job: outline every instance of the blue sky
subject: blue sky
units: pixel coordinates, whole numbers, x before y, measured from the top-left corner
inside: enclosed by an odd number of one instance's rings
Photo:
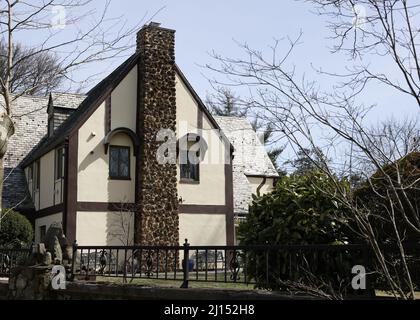
[[[160,22],[162,26],[176,30],[176,61],[200,96],[204,98],[207,92],[212,90],[207,78],[212,76],[203,65],[214,62],[209,54],[212,50],[226,57],[239,57],[243,52],[235,41],[246,44],[255,49],[268,52],[275,39],[281,39],[287,37],[296,38],[302,30],[301,42],[290,59],[290,63],[295,65],[299,73],[317,81],[327,90],[331,82],[316,76],[313,67],[331,71],[341,71],[349,61],[347,57],[340,54],[332,54],[330,49],[333,45],[325,18],[314,14],[315,8],[309,3],[303,0],[261,0],[257,2],[249,0],[209,1],[185,0],[170,1],[166,0],[112,0],[107,16],[123,18],[131,26],[138,24],[145,15],[147,20],[153,17],[153,21]],[[366,104],[379,104],[371,115],[371,120],[375,121],[388,117],[409,117],[418,113],[418,107],[409,99],[389,88],[373,86],[364,93],[363,100]],[[121,57],[110,61],[94,63],[86,66],[74,73],[75,79],[83,79],[103,70],[102,78],[109,73],[126,58]],[[395,67],[386,60],[375,57],[374,65],[380,70],[391,70]],[[45,37],[28,37],[23,31],[18,39],[25,44],[38,43]],[[94,0],[90,7],[95,9],[100,13],[105,4],[105,0]],[[67,28],[61,35],[62,39],[73,29]],[[135,43],[134,35],[131,42]],[[127,56],[132,53],[127,51]]]
[[[331,54],[330,47],[334,44],[328,37],[330,36],[325,19],[313,13],[314,9],[310,4],[304,1],[286,0],[261,0],[257,2],[249,0],[209,1],[186,0],[168,1],[153,1],[121,0],[112,2],[110,9],[111,16],[123,16],[130,24],[135,25],[146,13],[149,18],[160,9],[164,7],[153,19],[164,26],[176,30],[176,60],[200,96],[204,98],[207,92],[212,90],[205,76],[210,76],[209,71],[201,66],[213,61],[208,53],[213,50],[225,56],[233,57],[241,56],[242,51],[234,41],[245,42],[255,49],[268,50],[274,39],[280,39],[288,36],[293,38],[303,31],[302,43],[297,49],[292,57],[292,62],[301,73],[305,73],[309,76],[315,76],[311,66],[320,67],[327,70],[342,70],[345,64],[349,62],[347,57],[339,54]],[[371,116],[373,121],[392,116],[399,117],[414,115],[418,113],[418,107],[405,97],[392,90],[380,86],[372,88],[365,93],[363,100],[367,103],[375,103],[379,105]],[[94,73],[101,66],[91,65],[78,75]],[[375,61],[379,69],[392,68],[391,64],[386,61]],[[123,59],[116,59],[111,66],[117,66]],[[322,85],[329,86],[325,80],[318,79]],[[105,1],[97,0],[98,7]],[[110,64],[106,65],[111,71]]]
[[[153,20],[162,24],[162,26],[176,30],[176,61],[201,97],[205,98],[207,92],[211,91],[211,87],[206,78],[211,73],[202,66],[213,61],[209,54],[213,50],[227,57],[239,57],[243,52],[235,42],[247,43],[250,47],[267,52],[274,40],[288,37],[295,38],[301,30],[303,34],[300,46],[295,50],[290,62],[294,64],[299,72],[318,81],[321,86],[328,88],[332,83],[316,76],[312,66],[334,71],[342,70],[349,62],[348,58],[340,54],[332,54],[330,49],[334,43],[328,38],[330,35],[325,18],[314,14],[312,5],[302,0],[264,0],[256,1],[246,0],[212,1],[180,0],[174,1],[114,0],[109,9],[109,16],[120,16],[131,25],[139,23],[144,14],[148,20],[158,11]],[[405,96],[386,87],[372,86],[361,97],[366,104],[378,104],[370,115],[370,121],[375,122],[391,117],[399,118],[416,116],[419,112],[418,106]],[[82,79],[96,73],[100,70],[104,72],[103,76],[110,72],[122,62],[124,57],[102,63],[91,64],[74,74],[76,78]],[[374,64],[378,70],[393,70],[393,65],[386,60],[375,58]],[[105,0],[95,0],[93,6],[102,9]],[[31,40],[21,38],[26,43]],[[135,37],[131,40],[135,43]]]

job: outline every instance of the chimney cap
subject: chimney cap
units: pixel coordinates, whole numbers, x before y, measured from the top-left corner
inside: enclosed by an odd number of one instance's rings
[[[152,27],[160,27],[161,23],[155,22],[154,23],[153,21],[149,23],[149,26]]]

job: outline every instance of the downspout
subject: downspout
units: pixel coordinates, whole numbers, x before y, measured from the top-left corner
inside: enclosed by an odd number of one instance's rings
[[[65,233],[67,229],[67,222],[68,210],[67,206],[68,200],[68,180],[69,152],[69,141],[68,136],[65,140],[64,146],[65,154],[65,158],[64,179],[64,183],[61,184],[65,186],[64,187],[62,191],[63,195],[63,215],[62,219],[63,223],[63,229]]]
[[[260,197],[260,192],[261,188],[265,185],[267,178],[264,176],[262,181],[259,186],[258,185],[256,192],[258,197],[259,195]]]

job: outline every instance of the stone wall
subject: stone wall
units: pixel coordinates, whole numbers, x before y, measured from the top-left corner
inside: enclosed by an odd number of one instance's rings
[[[136,235],[135,240],[137,244],[148,245],[179,245],[179,229],[177,182],[177,169],[175,164],[158,164],[156,154],[161,142],[156,141],[156,134],[162,129],[172,129],[175,133],[176,125],[175,67],[174,38],[175,31],[161,28],[156,23],[151,23],[140,30],[137,36],[137,50],[140,54],[138,66],[139,83],[138,97],[137,130],[141,143],[136,161],[136,201],[139,205],[139,210],[136,219]]]
[[[40,300],[47,299],[50,295],[51,271],[52,266],[38,266],[28,267],[17,267],[12,271],[12,275],[9,279],[9,286],[8,297],[9,299],[24,300]]]

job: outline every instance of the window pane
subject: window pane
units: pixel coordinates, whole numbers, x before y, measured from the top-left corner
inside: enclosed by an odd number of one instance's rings
[[[182,179],[190,179],[189,174],[189,165],[187,164],[181,164],[180,167],[180,175]]]
[[[198,181],[199,179],[199,165],[197,164],[191,164],[191,179],[196,180],[194,181]]]
[[[180,175],[181,179],[191,180],[195,181],[199,181],[199,149],[198,151],[195,142],[188,142],[188,150],[181,150],[180,155]]]
[[[57,150],[56,155],[56,179],[59,179],[63,177],[64,175],[64,163],[63,165],[64,159],[64,150],[65,149],[61,148]]]
[[[113,177],[118,177],[118,161],[119,153],[117,148],[112,148],[114,147],[110,148],[110,176]]]
[[[109,166],[110,174],[109,174],[111,178],[117,178],[126,179],[130,178],[130,148],[126,147],[110,146],[110,161]]]
[[[129,178],[129,149],[125,148],[121,148],[120,150],[119,159],[119,175],[120,177]]]

